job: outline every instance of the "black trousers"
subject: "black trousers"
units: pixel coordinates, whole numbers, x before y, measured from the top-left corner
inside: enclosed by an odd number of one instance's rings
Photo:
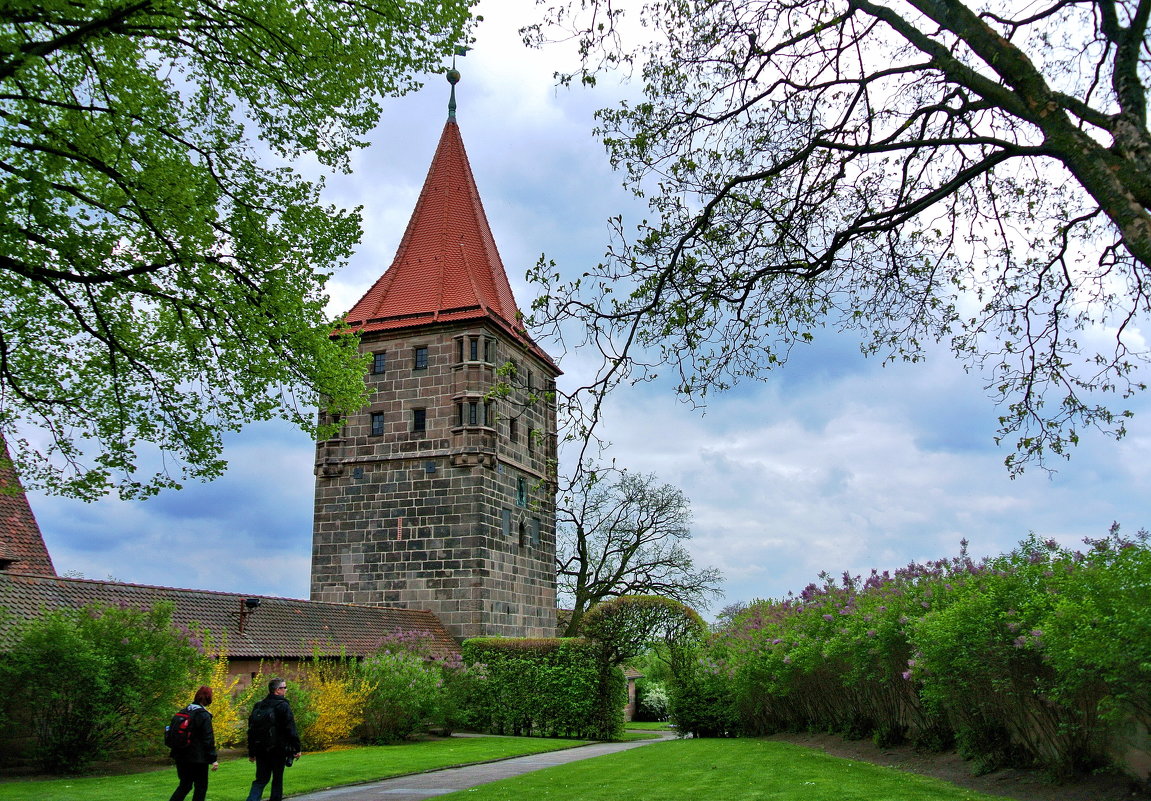
[[[205,801],[208,786],[209,770],[209,764],[205,763],[176,760],[176,767],[179,783],[176,789],[170,798],[170,801],[184,801],[189,791],[194,789],[193,796],[193,801]]]
[[[278,749],[270,754],[260,754],[256,756],[256,774],[247,801],[260,801],[265,785],[271,780],[271,789],[269,801],[282,801],[283,795],[283,776],[285,769],[285,757],[283,752]]]

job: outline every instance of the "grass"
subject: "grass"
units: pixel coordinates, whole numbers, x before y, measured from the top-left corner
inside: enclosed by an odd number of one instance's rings
[[[639,730],[627,730],[617,741],[624,742],[642,740],[658,739],[660,735],[657,731]]]
[[[499,737],[467,738],[454,737],[449,739],[413,742],[390,746],[361,747],[308,754],[285,772],[285,793],[293,794],[452,766],[547,752],[578,745],[584,741],[556,739]],[[177,783],[175,769],[171,768],[135,774],[28,781],[0,782],[0,801],[114,801],[168,798]],[[221,763],[218,772],[210,774],[207,801],[232,801],[246,796],[254,775],[254,767],[245,757]]]
[[[670,722],[646,722],[628,721],[625,726],[627,730],[656,731],[675,731],[675,726]]]
[[[559,766],[437,797],[437,801],[575,801],[663,801],[686,798],[731,801],[1009,801],[1002,798],[960,788],[942,781],[861,762],[842,759],[796,745],[752,739],[693,739],[670,741],[588,760]]]

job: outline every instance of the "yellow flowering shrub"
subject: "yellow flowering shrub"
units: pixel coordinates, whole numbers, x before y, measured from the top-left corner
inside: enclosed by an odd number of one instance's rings
[[[217,747],[235,747],[244,745],[246,734],[247,709],[243,706],[238,687],[242,677],[230,675],[228,671],[228,661],[225,648],[221,647],[213,661],[210,673],[204,683],[213,688],[213,701],[211,707],[213,726]]]
[[[305,747],[310,750],[323,749],[350,737],[354,729],[363,722],[366,701],[374,688],[358,676],[357,672],[349,669],[344,659],[330,660],[315,657],[301,675],[299,682],[306,688],[308,715],[296,717],[301,724],[300,735]]]

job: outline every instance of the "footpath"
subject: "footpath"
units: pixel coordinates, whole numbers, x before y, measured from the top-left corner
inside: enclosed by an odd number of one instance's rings
[[[626,750],[673,738],[674,734],[666,733],[655,739],[610,743],[599,743],[558,751],[396,777],[369,783],[341,787],[293,796],[290,791],[290,775],[286,776],[287,794],[293,801],[418,801],[546,768]]]

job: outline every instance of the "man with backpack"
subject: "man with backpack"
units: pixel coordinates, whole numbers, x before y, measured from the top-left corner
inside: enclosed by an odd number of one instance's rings
[[[256,763],[256,774],[247,801],[259,801],[266,785],[271,780],[271,790],[270,801],[283,801],[283,775],[285,767],[301,756],[301,744],[290,705],[285,696],[287,685],[284,680],[276,678],[269,681],[269,694],[254,706],[248,720],[248,741],[249,761]]]

